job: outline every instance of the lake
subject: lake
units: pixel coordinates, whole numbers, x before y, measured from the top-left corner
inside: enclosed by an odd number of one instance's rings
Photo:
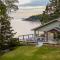
[[[10,16],[14,17],[15,18],[11,20],[11,25],[15,32],[16,32],[18,33],[14,36],[17,37],[20,35],[31,34],[33,34],[33,31],[30,30],[36,27],[41,25],[41,23],[37,21],[34,22],[30,21],[23,21],[22,18],[26,18],[31,16],[34,15],[41,14],[45,9],[45,7],[43,6],[39,6],[41,7],[37,7],[33,8],[34,7],[26,8],[21,8],[17,11],[15,12],[11,12]]]

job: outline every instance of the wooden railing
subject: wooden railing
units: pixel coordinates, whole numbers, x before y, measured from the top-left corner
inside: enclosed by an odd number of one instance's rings
[[[25,35],[20,35],[19,38],[19,42],[23,44],[27,45],[31,44],[29,45],[36,45],[37,42],[34,40],[34,34],[29,34]]]
[[[34,37],[34,34],[28,34],[26,35],[19,35],[19,40],[29,40],[29,39]]]

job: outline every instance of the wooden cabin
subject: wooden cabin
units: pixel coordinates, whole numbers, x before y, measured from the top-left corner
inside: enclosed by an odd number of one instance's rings
[[[53,20],[45,24],[32,29],[34,32],[34,38],[35,40],[39,40],[39,37],[40,38],[43,38],[41,39],[40,40],[42,40],[42,42],[47,43],[53,43],[51,44],[55,43],[54,44],[58,42],[59,42],[60,32],[60,18],[59,18],[55,20]],[[43,32],[43,35],[41,37],[41,32]]]

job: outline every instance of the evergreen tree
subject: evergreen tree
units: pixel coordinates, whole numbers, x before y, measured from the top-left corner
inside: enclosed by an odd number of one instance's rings
[[[18,0],[2,0],[2,1],[5,5],[6,7],[7,5],[7,11],[10,12],[11,12],[12,8],[15,12],[18,8],[18,6],[14,3],[18,3]]]
[[[60,0],[50,0],[51,3],[50,4],[48,7],[49,8],[50,6],[51,10],[51,11],[58,12],[60,11]]]
[[[50,3],[47,5],[45,10],[42,15],[42,19],[40,20],[43,24],[52,20],[60,17],[60,0],[50,0]]]
[[[11,45],[12,40],[13,41],[13,37],[15,33],[11,32],[14,31],[10,25],[10,18],[7,13],[7,6],[0,0],[0,52],[4,49],[8,49],[6,48],[10,49]],[[13,43],[14,43],[15,42],[13,42]]]

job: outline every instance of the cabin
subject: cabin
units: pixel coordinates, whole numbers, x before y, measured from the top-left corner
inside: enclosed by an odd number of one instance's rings
[[[57,41],[59,43],[60,42],[59,37],[60,39],[60,18],[53,20],[47,23],[45,23],[45,24],[32,29],[34,32],[34,39],[38,42],[42,42],[46,43],[57,44]],[[41,32],[43,32],[43,34],[41,36]]]

